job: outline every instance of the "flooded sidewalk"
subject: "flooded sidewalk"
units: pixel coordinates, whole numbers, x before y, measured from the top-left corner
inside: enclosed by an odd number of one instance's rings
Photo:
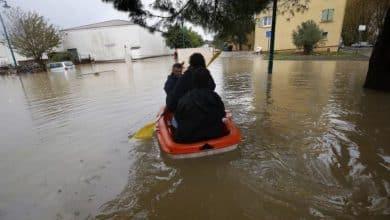
[[[19,76],[0,76],[0,202],[0,219],[244,219],[353,218],[384,218],[390,214],[390,187],[389,183],[390,155],[390,116],[390,95],[362,89],[368,66],[367,61],[274,61],[274,74],[266,74],[267,62],[256,56],[221,56],[209,68],[217,84],[216,88],[244,136],[238,150],[217,156],[179,161],[166,158],[161,152],[156,138],[148,141],[130,142],[127,136],[153,120],[160,107],[165,101],[163,85],[173,63],[172,56],[141,60],[131,64],[111,63],[79,66],[76,72],[27,74]]]

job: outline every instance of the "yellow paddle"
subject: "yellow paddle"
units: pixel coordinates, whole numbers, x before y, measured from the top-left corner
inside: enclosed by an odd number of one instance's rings
[[[207,68],[221,53],[221,51],[217,51],[219,52],[216,52],[206,66]]]
[[[154,130],[156,122],[158,121],[163,114],[161,114],[155,121],[146,125],[140,129],[133,135],[132,139],[142,139],[140,140],[150,139],[153,135]],[[207,65],[208,67],[221,53],[221,51],[220,51],[216,53],[215,53]]]

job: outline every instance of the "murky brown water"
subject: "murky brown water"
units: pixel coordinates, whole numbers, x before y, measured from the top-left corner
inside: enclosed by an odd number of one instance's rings
[[[153,119],[165,97],[162,87],[172,62],[171,58],[159,58],[140,61],[130,65],[120,63],[78,67],[82,73],[111,70],[98,75],[74,73],[38,74],[0,77],[0,144],[0,219],[167,219],[306,219],[326,217],[331,219],[384,218],[390,214],[390,147],[390,95],[361,89],[367,68],[367,62],[330,61],[276,61],[273,75],[266,75],[267,62],[257,58],[239,57],[233,58],[225,57],[217,60],[210,68],[217,84],[217,89],[241,130],[244,137],[237,151],[212,157],[177,161],[166,158],[160,152],[156,138],[143,142],[128,142],[127,136]]]

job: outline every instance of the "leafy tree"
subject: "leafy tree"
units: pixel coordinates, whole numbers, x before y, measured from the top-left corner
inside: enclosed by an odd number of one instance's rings
[[[142,0],[101,0],[105,2],[112,2],[115,8],[119,10],[128,12],[133,22],[148,28],[152,31],[158,30],[163,31],[164,28],[177,25],[184,21],[200,26],[208,30],[225,37],[227,36],[239,42],[244,42],[248,33],[252,31],[254,27],[253,23],[254,15],[267,7],[273,0],[188,0],[184,1],[168,0],[155,0],[152,4],[152,10],[147,8],[142,4]],[[300,11],[307,9],[307,4],[310,0],[279,0],[284,8],[290,12],[295,10]],[[155,11],[160,12],[157,15]]]
[[[74,62],[75,62],[75,61],[72,56],[70,52],[66,51],[62,52],[53,52],[48,54],[49,61],[52,62],[60,62],[66,60],[70,60]]]
[[[252,33],[254,31],[255,23],[253,16],[249,15],[246,16],[242,16],[241,18],[237,17],[235,23],[229,28],[227,28],[223,31],[218,33],[216,37],[216,38],[224,41],[228,41],[238,45],[240,50],[242,49],[242,45],[248,42],[248,34]]]
[[[359,41],[358,25],[366,25],[367,29],[361,36],[363,41],[368,41],[374,44],[379,33],[380,28],[383,26],[387,10],[390,6],[390,0],[348,0],[347,3],[344,20],[342,34],[343,39],[345,44],[348,45]]]
[[[42,16],[34,12],[24,12],[19,9],[17,9],[10,12],[8,18],[10,21],[11,26],[10,29],[10,33],[12,44],[18,53],[26,57],[32,57],[45,70],[45,64],[43,58],[43,53],[49,53],[56,47],[60,44],[60,37],[58,29],[51,24]]]
[[[152,4],[152,9],[162,13],[156,16],[152,11],[145,8],[141,0],[103,0],[101,1],[113,3],[114,7],[119,10],[129,12],[129,15],[134,22],[148,28],[153,31],[165,27],[174,25],[183,20],[203,27],[216,33],[225,33],[235,22],[232,15],[238,16],[253,15],[266,8],[268,4],[273,0],[189,0],[185,1],[167,0],[155,0]],[[382,43],[376,45],[373,52],[370,63],[371,66],[382,65],[380,70],[376,69],[372,69],[370,74],[367,75],[367,78],[377,78],[373,81],[377,81],[384,80],[380,82],[390,88],[390,77],[387,78],[375,77],[390,72],[390,62],[382,62],[384,58],[382,57],[385,53],[385,58],[389,59],[388,54],[390,54],[389,41],[390,37],[383,33],[381,38],[379,35],[377,42],[381,41]],[[287,12],[294,13],[294,11],[301,12],[307,9],[309,0],[279,0]],[[390,29],[390,21],[379,28],[382,33]],[[376,89],[384,89],[374,83],[366,83],[366,87]],[[148,23],[147,20],[151,18],[155,21],[152,23]],[[379,49],[380,44],[388,46]],[[374,0],[377,1],[387,1],[385,0]],[[388,7],[383,8],[389,11]]]
[[[166,44],[171,48],[189,48],[198,47],[204,44],[204,42],[201,36],[187,27],[182,27],[178,25],[177,25],[170,27],[167,32],[163,34],[166,40]]]
[[[323,37],[322,36],[323,31],[319,28],[319,27],[313,20],[309,20],[309,21],[304,22],[296,28],[298,30],[294,30],[292,34],[293,40],[294,45],[295,45],[299,48],[303,48],[304,50],[304,54],[309,54],[314,50],[312,49],[316,47]]]

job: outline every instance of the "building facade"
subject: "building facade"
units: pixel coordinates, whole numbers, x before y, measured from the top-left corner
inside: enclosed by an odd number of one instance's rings
[[[0,66],[5,66],[14,65],[14,61],[13,60],[12,55],[9,48],[6,40],[0,40]],[[18,52],[14,49],[13,49],[16,62],[19,64],[19,62],[30,60],[31,60],[31,58],[27,58],[17,53]]]
[[[311,0],[308,4],[308,10],[302,13],[296,13],[292,16],[289,12],[283,13],[278,12],[276,20],[275,46],[275,50],[283,51],[284,50],[297,50],[296,46],[293,43],[292,34],[294,30],[296,30],[298,25],[309,20],[314,20],[323,31],[323,39],[316,50],[337,51],[339,47],[341,39],[341,35],[346,5],[347,0]],[[256,16],[255,38],[254,43],[255,48],[261,47],[263,51],[269,51],[269,43],[271,35],[272,13],[272,9],[270,10],[266,10],[257,15]],[[283,1],[278,1],[278,10],[283,10],[281,7]]]
[[[173,52],[166,46],[165,41],[160,32],[151,33],[146,29],[139,26],[129,21],[119,20],[111,20],[109,21],[103,22],[77,27],[61,30],[62,38],[62,45],[63,49],[68,51],[79,57],[81,60],[89,57],[97,61],[122,60],[128,58],[137,59],[172,54]]]

